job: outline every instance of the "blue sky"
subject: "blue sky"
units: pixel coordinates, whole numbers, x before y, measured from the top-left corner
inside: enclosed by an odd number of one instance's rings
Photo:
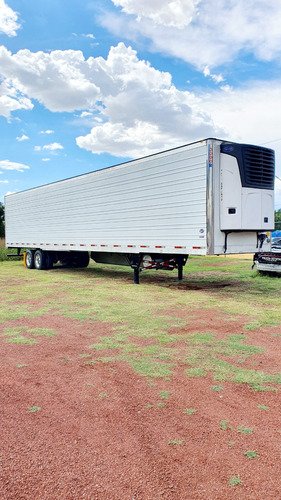
[[[281,73],[281,1],[274,0],[164,0],[50,0],[46,2],[35,0],[0,0],[0,114],[1,136],[0,163],[0,202],[4,195],[115,164],[130,159],[209,137],[215,137],[246,143],[265,145],[276,150],[276,175],[281,178]],[[281,208],[281,181],[276,179],[276,208]]]

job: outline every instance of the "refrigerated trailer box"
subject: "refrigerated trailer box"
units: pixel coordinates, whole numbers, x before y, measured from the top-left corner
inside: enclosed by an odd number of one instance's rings
[[[210,138],[75,177],[5,196],[6,246],[10,248],[27,248],[25,263],[28,268],[47,269],[58,261],[76,266],[87,266],[90,256],[97,262],[130,265],[135,271],[135,281],[138,282],[139,269],[155,268],[168,269],[178,268],[181,279],[183,267],[189,255],[207,255],[253,253],[266,246],[266,233],[274,228],[274,184],[275,170],[273,149]]]

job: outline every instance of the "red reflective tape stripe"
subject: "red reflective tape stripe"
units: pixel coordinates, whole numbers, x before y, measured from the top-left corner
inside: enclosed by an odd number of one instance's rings
[[[196,249],[201,249],[201,247],[199,246],[194,246],[191,248]]]

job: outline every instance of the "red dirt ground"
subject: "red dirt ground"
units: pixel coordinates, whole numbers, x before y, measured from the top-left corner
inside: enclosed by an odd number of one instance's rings
[[[245,385],[223,382],[223,390],[219,393],[210,388],[217,384],[210,375],[202,378],[188,378],[185,373],[186,365],[180,363],[176,366],[171,381],[162,379],[148,379],[139,375],[125,362],[118,362],[86,364],[90,360],[96,360],[101,354],[87,347],[103,335],[111,334],[111,325],[100,323],[85,323],[49,314],[24,321],[25,326],[55,329],[59,334],[51,338],[37,337],[35,345],[10,344],[1,340],[0,395],[1,399],[0,500],[57,500],[171,500],[280,500],[281,451],[280,392],[255,392]],[[213,312],[192,311],[192,319],[185,331],[207,331],[223,338],[230,333],[242,333],[243,317],[240,322],[225,322]],[[267,371],[280,372],[280,351],[276,348],[280,338],[272,336],[269,330],[247,332],[247,342],[267,347],[266,353],[251,357],[251,362],[256,360]],[[238,426],[254,428],[252,434],[238,433]],[[229,482],[233,476],[240,477],[243,483],[232,487]],[[255,450],[259,457],[250,459],[243,452]],[[167,400],[160,399],[159,391],[171,391]],[[14,321],[5,323],[2,327],[20,326],[22,322]],[[190,416],[183,411],[188,408],[197,410]],[[221,421],[227,421],[227,430],[221,429]],[[41,409],[32,413],[28,408],[37,406]],[[103,355],[112,357],[112,351],[103,351]],[[267,406],[268,411],[257,407],[261,404]],[[90,358],[80,356],[90,352]]]

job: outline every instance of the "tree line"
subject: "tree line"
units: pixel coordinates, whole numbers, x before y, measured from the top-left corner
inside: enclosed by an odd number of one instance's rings
[[[4,238],[5,236],[5,222],[4,224],[5,218],[4,206],[0,201],[0,238]]]

